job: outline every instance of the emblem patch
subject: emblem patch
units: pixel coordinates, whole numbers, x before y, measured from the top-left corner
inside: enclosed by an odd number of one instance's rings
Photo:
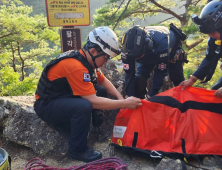
[[[125,70],[129,70],[129,64],[124,64],[123,62],[123,69]]]
[[[165,68],[166,70],[166,64],[162,63],[158,65],[158,70],[159,68],[162,72]]]
[[[86,82],[90,82],[91,81],[90,74],[88,73],[84,73],[83,76],[83,81]]]

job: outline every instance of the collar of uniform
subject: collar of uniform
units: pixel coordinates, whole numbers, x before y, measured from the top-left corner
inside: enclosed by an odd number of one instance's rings
[[[86,59],[86,56],[83,50],[81,48],[79,51],[81,55],[85,57]]]

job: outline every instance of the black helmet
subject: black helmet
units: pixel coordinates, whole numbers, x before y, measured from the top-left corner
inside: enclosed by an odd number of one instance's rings
[[[212,0],[214,1],[210,1],[202,10],[199,17],[196,14],[192,15],[192,19],[195,24],[197,24],[198,27],[200,31],[201,32],[205,34],[209,34],[220,30],[222,26],[222,0]]]
[[[151,38],[145,29],[139,26],[134,26],[125,32],[121,41],[122,45],[122,51],[128,59],[131,59],[136,60],[140,58],[148,51],[153,49],[153,42]]]

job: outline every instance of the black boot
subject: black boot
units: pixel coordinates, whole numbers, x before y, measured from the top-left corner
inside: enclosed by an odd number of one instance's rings
[[[85,162],[89,162],[97,160],[101,158],[102,158],[102,153],[101,153],[97,151],[93,151],[95,150],[89,148],[84,152],[73,152],[69,150],[68,153],[68,157],[74,159],[79,160]]]

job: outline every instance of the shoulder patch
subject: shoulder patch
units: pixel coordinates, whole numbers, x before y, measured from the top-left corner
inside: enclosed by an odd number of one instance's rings
[[[83,81],[86,82],[90,82],[91,81],[90,74],[88,73],[84,73],[83,76]]]
[[[123,62],[123,69],[125,70],[129,70],[129,64],[124,64]]]

